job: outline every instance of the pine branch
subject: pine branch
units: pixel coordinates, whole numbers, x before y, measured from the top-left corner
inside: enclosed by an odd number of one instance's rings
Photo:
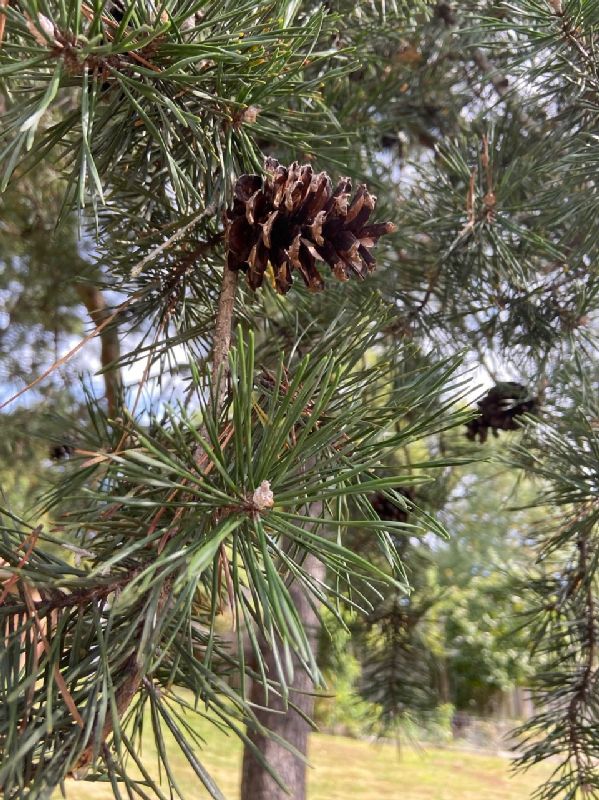
[[[217,387],[215,414],[217,421],[226,398],[228,373],[228,361],[232,331],[235,296],[237,284],[237,273],[224,264],[221,289],[214,327],[214,340],[212,364],[212,375]],[[122,684],[115,696],[115,704],[119,717],[123,717],[146,677],[137,655],[133,653],[125,670],[129,675],[128,679]],[[78,760],[75,768],[76,772],[88,766],[92,759],[98,742],[104,743],[114,730],[114,718],[110,714],[100,733],[92,736],[92,742],[84,751]],[[159,619],[170,597],[173,579],[164,581],[156,609],[156,615]]]
[[[500,99],[506,103],[520,124],[527,128],[534,124],[532,119],[526,112],[520,99],[514,95],[513,91],[510,87],[509,80],[506,75],[501,73],[497,68],[493,66],[487,55],[479,48],[475,48],[473,55],[474,61],[484,76],[489,80]]]
[[[547,800],[568,796],[595,797],[599,786],[599,777],[595,768],[598,748],[596,695],[599,673],[597,666],[597,597],[599,541],[598,537],[599,505],[595,487],[588,477],[596,467],[597,433],[592,420],[596,419],[597,408],[587,402],[561,416],[559,422],[541,427],[535,449],[538,455],[533,461],[523,447],[515,449],[516,463],[546,480],[548,487],[537,503],[563,508],[556,525],[536,535],[539,574],[533,579],[528,578],[529,611],[526,619],[534,644],[536,667],[532,690],[537,706],[535,714],[516,731],[522,745],[522,753],[516,761],[516,766],[523,769],[549,758],[560,760],[550,779],[538,788],[537,797]],[[574,373],[569,378],[581,378]]]
[[[238,276],[237,271],[231,269],[225,264],[223,268],[222,280],[215,323],[213,340],[212,375],[213,384],[216,388],[216,418],[219,416],[225,400],[229,375],[228,360],[232,332],[234,308]]]
[[[114,707],[119,721],[124,717],[137,694],[146,675],[136,647],[122,667],[125,679],[116,692],[114,698]],[[81,771],[85,772],[94,758],[94,753],[98,751],[98,747],[102,748],[108,738],[114,731],[117,722],[113,712],[108,715],[100,730],[94,729],[90,737],[90,744],[85,748],[72,769],[71,774],[76,777],[81,777]],[[156,618],[159,620],[169,600],[172,584],[170,580],[164,580],[155,611]],[[136,638],[142,635],[145,626],[142,622],[139,627]]]

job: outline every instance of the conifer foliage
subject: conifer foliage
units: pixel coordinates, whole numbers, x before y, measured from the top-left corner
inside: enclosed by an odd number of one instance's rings
[[[61,461],[61,475],[29,519],[3,510],[1,554],[3,577],[0,611],[5,646],[1,657],[0,784],[5,798],[48,796],[66,777],[109,780],[115,796],[165,796],[140,759],[140,732],[148,719],[155,736],[160,770],[169,792],[181,795],[162,742],[168,730],[204,787],[215,799],[223,796],[202,765],[198,742],[184,715],[205,713],[253,745],[245,731],[268,735],[249,702],[249,680],[288,705],[294,669],[306,672],[315,686],[320,682],[316,656],[294,605],[289,585],[331,608],[384,584],[406,589],[389,524],[376,517],[367,497],[404,477],[383,475],[384,455],[403,442],[452,424],[452,413],[432,416],[431,401],[451,379],[458,362],[448,358],[406,377],[382,404],[373,400],[395,370],[402,344],[379,360],[375,371],[366,366],[391,307],[375,295],[347,296],[348,309],[320,325],[307,355],[275,337],[295,304],[297,320],[310,310],[301,292],[287,308],[275,305],[272,291],[254,311],[237,289],[236,268],[246,268],[252,289],[261,284],[269,260],[278,292],[287,292],[295,269],[311,289],[322,287],[314,259],[326,260],[339,278],[364,277],[373,268],[372,246],[393,224],[368,224],[375,200],[364,185],[351,197],[349,179],[341,179],[334,191],[328,174],[294,163],[288,170],[264,155],[260,144],[276,139],[279,152],[332,165],[342,164],[346,135],[321,95],[328,82],[340,83],[353,65],[351,51],[330,45],[338,20],[321,7],[285,2],[88,5],[79,1],[40,6],[27,0],[2,6],[0,72],[6,107],[0,139],[4,185],[18,185],[22,175],[52,163],[64,202],[54,221],[67,226],[76,211],[82,236],[92,242],[102,289],[116,290],[122,298],[87,339],[110,327],[135,333],[138,339],[108,371],[141,361],[144,375],[132,394],[123,390],[116,408],[86,391],[86,412],[76,425],[61,423],[69,444],[52,444],[52,457]],[[182,368],[170,358],[175,344],[185,347],[187,378],[184,394],[170,401],[159,392],[168,371]],[[366,525],[382,560],[367,559],[344,546],[343,530]],[[326,582],[316,582],[303,565],[309,554],[327,569]],[[233,648],[216,633],[226,610],[237,642]],[[397,424],[408,406],[424,413],[416,428]],[[282,784],[275,767],[254,747],[256,762]],[[235,315],[244,323],[230,345]],[[50,522],[32,524],[41,506]],[[153,364],[160,363],[160,379],[150,377]],[[264,666],[274,652],[274,671]]]
[[[308,725],[293,698],[300,673],[314,687],[322,684],[313,634],[299,612],[298,591],[313,611],[324,607],[344,626],[344,606],[362,616],[366,638],[377,635],[361,666],[391,728],[408,713],[431,706],[422,678],[435,672],[417,623],[430,606],[416,594],[418,537],[448,535],[412,487],[473,458],[500,452],[504,462],[535,475],[558,522],[529,534],[539,558],[528,583],[530,639],[537,644],[536,715],[522,731],[520,765],[558,757],[558,771],[538,792],[542,799],[597,796],[596,672],[597,490],[596,328],[599,306],[597,206],[599,13],[595,0],[315,2],[308,0],[0,0],[0,276],[2,295],[27,299],[0,313],[0,352],[6,360],[0,408],[8,420],[24,400],[48,405],[51,478],[29,512],[18,512],[0,496],[0,788],[6,798],[49,797],[66,777],[108,782],[115,797],[184,796],[167,759],[167,731],[211,797],[224,796],[202,764],[201,745],[189,720],[201,714],[242,739],[254,767],[268,777],[250,800],[302,797],[255,743],[269,741],[280,755],[285,731],[268,732],[262,706],[276,705],[273,723]],[[100,339],[104,390],[66,371]],[[474,365],[491,374],[476,415],[467,410]],[[142,732],[150,726],[160,768],[149,773],[140,752]],[[52,405],[42,388],[61,379],[67,400]],[[82,330],[80,299],[92,326]]]

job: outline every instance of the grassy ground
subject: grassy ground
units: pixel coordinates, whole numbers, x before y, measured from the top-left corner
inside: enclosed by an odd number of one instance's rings
[[[313,734],[310,745],[309,800],[400,800],[514,800],[526,800],[543,775],[543,770],[516,777],[510,776],[509,761],[504,758],[454,750],[429,748],[418,750],[407,746],[400,752],[390,744],[370,744],[343,737]],[[241,748],[238,742],[219,733],[206,724],[201,731],[208,743],[200,758],[229,800],[236,800],[238,796]],[[192,771],[173,745],[170,749],[172,754],[172,764],[181,789],[186,797],[202,800],[209,795],[200,788]],[[74,782],[67,783],[67,800],[110,800],[113,796],[109,786],[103,784]],[[144,751],[144,761],[149,767],[154,752],[149,738]]]

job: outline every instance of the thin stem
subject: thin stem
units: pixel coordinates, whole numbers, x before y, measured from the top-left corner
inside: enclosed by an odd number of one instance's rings
[[[212,377],[216,387],[216,415],[220,414],[226,397],[229,372],[228,356],[230,348],[233,322],[234,304],[237,286],[237,271],[230,270],[225,263],[215,324],[212,363]]]

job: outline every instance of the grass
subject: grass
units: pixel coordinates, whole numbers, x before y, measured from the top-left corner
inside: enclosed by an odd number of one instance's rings
[[[540,768],[523,775],[511,776],[509,760],[501,757],[449,749],[403,747],[401,751],[389,744],[372,744],[339,736],[312,734],[310,743],[309,800],[398,800],[522,800],[526,800],[547,772]],[[228,799],[238,799],[241,747],[238,741],[219,732],[206,722],[198,728],[208,743],[199,757]],[[171,761],[179,786],[185,797],[201,800],[209,797],[173,743],[169,742]],[[66,787],[68,800],[110,800],[114,797],[108,784],[68,781]],[[144,743],[144,762],[150,767],[154,760],[155,751],[149,734]]]

